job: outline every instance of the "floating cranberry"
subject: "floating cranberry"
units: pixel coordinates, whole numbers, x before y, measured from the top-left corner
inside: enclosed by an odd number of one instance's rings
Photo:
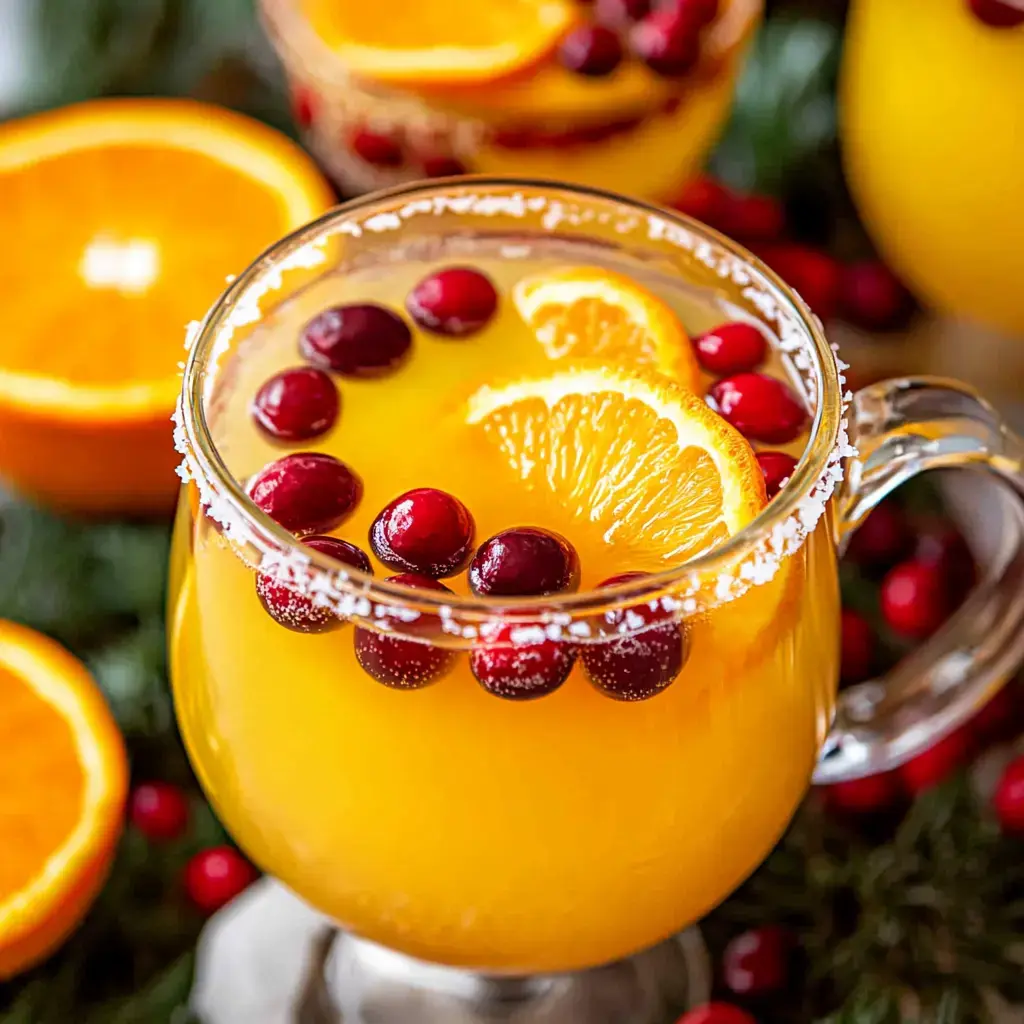
[[[424,175],[429,178],[452,177],[466,175],[467,169],[463,163],[454,156],[443,154],[428,154],[420,158],[421,167]]]
[[[599,24],[583,24],[570,31],[564,38],[559,48],[558,55],[559,62],[569,71],[588,77],[602,77],[608,75],[618,67],[624,56],[622,45],[617,34],[609,28]]]
[[[138,785],[132,792],[129,807],[129,816],[132,823],[151,842],[167,842],[180,838],[186,831],[189,825],[190,811],[188,799],[179,787],[164,782],[149,782]]]
[[[301,355],[314,365],[353,377],[379,376],[396,368],[406,358],[412,343],[411,329],[398,314],[382,306],[367,303],[339,306],[326,309],[307,323],[303,329],[299,344]]]
[[[727,206],[732,200],[732,193],[723,185],[714,179],[707,176],[699,176],[688,183],[673,204],[675,209],[708,225],[717,228],[722,227]]]
[[[303,452],[288,455],[271,463],[258,473],[249,484],[248,493],[254,503],[266,514],[282,526],[296,534],[326,533],[336,528],[354,510],[362,495],[362,481],[343,463],[329,454]]]
[[[887,569],[908,553],[912,543],[912,537],[905,515],[893,501],[883,501],[870,513],[853,534],[846,551],[846,558],[867,569]]]
[[[635,55],[656,73],[665,77],[675,77],[685,75],[695,67],[700,57],[700,34],[702,26],[700,19],[692,13],[682,9],[678,11],[659,8],[634,26],[630,34],[630,45]]]
[[[856,815],[864,815],[875,814],[889,810],[901,800],[901,789],[899,777],[895,771],[887,771],[852,779],[826,786],[824,792],[826,803],[834,811]]]
[[[846,684],[856,683],[862,681],[870,676],[874,659],[875,643],[875,635],[871,626],[864,617],[850,609],[844,608],[841,614],[841,651],[840,674],[841,681]]]
[[[530,700],[550,694],[560,687],[568,677],[576,660],[576,651],[572,646],[562,641],[546,637],[541,625],[504,624],[479,641],[470,655],[470,666],[478,682],[489,692],[502,698],[514,700]],[[518,634],[529,634],[538,633],[537,640],[530,635],[523,638]]]
[[[783,929],[776,926],[766,926],[749,930],[733,938],[728,944],[723,954],[723,979],[726,985],[734,994],[749,997],[758,997],[776,992],[785,987],[789,971],[792,937]]]
[[[256,593],[264,608],[277,623],[295,632],[304,633],[324,632],[344,622],[331,608],[317,604],[310,598],[271,574],[261,573],[256,576]],[[303,542],[305,546],[368,574],[372,574],[372,566],[366,554],[352,543],[332,537],[314,536],[306,538]]]
[[[186,894],[196,907],[205,914],[212,914],[233,900],[258,878],[258,872],[243,856],[230,846],[219,846],[200,851],[185,866],[183,880]]]
[[[943,782],[967,762],[973,747],[970,731],[960,727],[899,767],[897,773],[904,788],[912,795],[917,795]]]
[[[292,115],[297,125],[303,130],[307,130],[312,126],[316,115],[316,100],[313,91],[301,85],[296,85],[292,93]]]
[[[251,412],[257,424],[272,437],[287,441],[309,440],[326,432],[335,424],[339,409],[339,396],[333,380],[324,371],[311,367],[300,367],[283,371],[269,378],[258,390],[251,406]]]
[[[993,806],[1003,831],[1009,834],[1018,835],[1024,834],[1024,755],[1014,759],[1004,770],[993,797]]]
[[[723,232],[740,241],[748,243],[773,241],[781,236],[785,228],[785,214],[781,203],[775,197],[758,194],[732,194],[727,202],[721,215],[720,227]]]
[[[924,639],[936,631],[948,616],[950,609],[943,578],[934,566],[915,560],[909,560],[896,565],[883,579],[880,592],[881,611],[886,622],[897,634],[913,639]]]
[[[736,1006],[721,1002],[712,1002],[688,1011],[675,1024],[757,1024],[756,1019],[744,1010]]]
[[[436,681],[449,669],[454,659],[454,651],[433,645],[426,641],[376,631],[363,627],[357,627],[354,632],[355,655],[361,667],[378,682],[395,689],[419,689]],[[428,577],[413,573],[406,573],[390,577],[387,581],[409,587],[451,593],[444,585]],[[439,625],[436,617],[424,615],[414,626],[430,633]]]
[[[375,167],[388,168],[399,168],[404,162],[404,152],[401,140],[391,133],[374,130],[364,126],[357,126],[349,132],[348,143],[352,152],[365,162]]]
[[[747,438],[775,444],[793,441],[807,423],[807,412],[798,397],[786,383],[769,375],[756,372],[748,372],[725,378],[713,386],[710,392],[722,416]]]
[[[491,280],[478,270],[466,267],[449,267],[434,273],[421,280],[410,293],[406,301],[406,307],[413,320],[423,329],[436,334],[454,337],[465,337],[482,329],[495,314],[498,303],[498,294]]]
[[[651,0],[596,0],[594,7],[594,15],[598,22],[614,29],[624,29],[633,23],[645,18],[651,11]]]
[[[797,291],[813,312],[820,318],[826,321],[833,317],[838,307],[842,269],[838,261],[823,251],[796,244],[775,244],[756,247],[756,254],[788,284]]]
[[[962,534],[950,523],[940,521],[930,523],[919,529],[914,554],[916,560],[934,568],[944,581],[944,587],[951,609],[959,606],[976,583],[976,567],[973,554]]]
[[[1010,3],[1005,0],[967,0],[969,9],[974,16],[988,26],[998,28],[1012,28],[1024,24],[1024,9],[1018,5]]]
[[[843,315],[853,323],[870,330],[882,330],[900,324],[910,308],[910,297],[903,285],[885,265],[878,261],[865,261],[848,265],[842,270],[840,280],[840,302]]]
[[[591,683],[602,692],[618,700],[629,701],[645,700],[666,689],[679,675],[688,654],[688,635],[683,625],[672,620],[670,613],[660,608],[651,608],[649,604],[639,604],[624,610],[611,610],[605,613],[599,629],[606,638],[582,646],[580,657],[585,671]],[[616,575],[599,584],[599,590],[645,577],[646,573],[635,572]]]
[[[792,456],[785,452],[768,450],[756,453],[756,459],[765,478],[766,494],[769,501],[775,497],[792,475],[798,461]]]
[[[711,373],[722,376],[753,370],[763,361],[767,352],[767,342],[761,330],[753,324],[737,321],[722,324],[696,337],[693,342],[697,357],[702,367]]]
[[[375,519],[370,529],[370,543],[375,556],[390,569],[419,573],[435,578],[452,576],[464,569],[471,558],[475,527],[474,520],[465,505],[452,495],[434,488],[419,488],[404,493],[387,505]]]
[[[684,11],[698,20],[702,26],[709,24],[717,18],[720,6],[720,0],[667,0],[663,6],[672,11]]]
[[[508,596],[534,596],[573,591],[578,587],[580,571],[578,555],[567,539],[551,531],[532,527],[516,527],[498,533],[483,543],[476,552],[469,569],[469,584],[477,595]]]

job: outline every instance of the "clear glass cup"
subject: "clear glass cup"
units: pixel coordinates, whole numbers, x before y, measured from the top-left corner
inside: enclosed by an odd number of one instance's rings
[[[371,993],[344,1020],[408,1021],[410,990],[420,1020],[494,1020],[501,1007],[517,1006],[517,1021],[647,1022],[648,1016],[622,995],[652,968],[649,950],[700,918],[753,870],[785,829],[813,776],[830,781],[890,768],[956,725],[994,692],[1024,654],[1024,565],[1020,443],[983,401],[956,382],[920,379],[884,382],[844,399],[840,364],[806,304],[752,255],[690,219],[611,194],[543,182],[467,179],[393,190],[339,208],[271,248],[232,284],[193,336],[175,431],[185,477],[170,575],[171,669],[181,731],[200,780],[232,834],[255,861],[341,925],[344,992]],[[339,268],[396,267],[412,252],[466,257],[477,246],[503,247],[509,259],[525,259],[557,242],[560,251],[642,277],[656,269],[761,321],[792,368],[813,411],[812,437],[789,483],[756,520],[713,552],[669,571],[602,590],[539,599],[475,598],[408,589],[367,576],[311,551],[257,509],[232,471],[235,452],[219,445],[222,375],[242,359],[253,327]],[[836,694],[838,639],[837,551],[871,508],[899,483],[924,470],[952,466],[986,472],[1010,494],[999,522],[1000,543],[979,590],[944,629],[892,675]],[[602,622],[627,635],[646,627],[625,612],[651,601],[684,626],[691,650],[680,680],[653,699],[630,704],[608,700],[575,673],[560,690],[540,700],[514,705],[484,694],[462,667],[425,689],[404,693],[367,683],[353,657],[349,627],[316,638],[287,632],[263,613],[252,581],[261,569],[367,629],[463,653],[495,622],[543,625],[560,643],[602,643]],[[655,970],[650,992],[671,990],[671,970]],[[669,1003],[651,1002],[650,1021]]]

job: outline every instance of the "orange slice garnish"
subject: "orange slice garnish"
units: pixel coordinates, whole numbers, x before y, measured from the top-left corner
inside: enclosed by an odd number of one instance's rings
[[[303,0],[302,8],[315,33],[334,52],[349,71],[381,81],[412,83],[466,83],[496,79],[533,63],[550,51],[579,15],[571,0],[481,0],[463,3],[458,0],[391,0],[385,12],[362,0]]]
[[[644,569],[668,568],[705,553],[747,525],[766,503],[763,477],[748,442],[692,392],[657,374],[598,366],[578,366],[546,376],[478,390],[469,400],[465,420],[481,430],[526,489],[552,496],[551,506],[569,517],[574,530],[599,531],[605,549],[618,552],[617,562]]]
[[[83,665],[56,643],[29,629],[0,620],[0,850],[0,979],[7,978],[47,956],[80,921],[107,875],[120,832],[127,781],[127,761],[121,736],[102,696]]]
[[[634,368],[648,366],[689,388],[696,388],[700,372],[688,335],[674,311],[662,300],[624,275],[593,267],[572,267],[528,277],[517,284],[513,293],[514,305],[550,359],[596,358],[606,363]]]

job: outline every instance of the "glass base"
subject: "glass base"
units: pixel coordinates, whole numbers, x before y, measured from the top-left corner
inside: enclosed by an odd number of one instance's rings
[[[643,953],[603,967],[564,975],[521,977],[493,977],[424,963],[338,931],[325,942],[322,992],[310,989],[299,1016],[300,1024],[458,1024],[667,1024],[688,1008],[709,1000],[710,974],[707,952],[698,930],[691,929]]]

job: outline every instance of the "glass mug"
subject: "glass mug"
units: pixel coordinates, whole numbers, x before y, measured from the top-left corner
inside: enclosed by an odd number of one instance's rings
[[[647,1022],[678,999],[678,933],[718,903],[756,867],[783,832],[812,779],[832,781],[891,768],[967,717],[995,691],[1024,654],[1024,570],[1020,442],[981,399],[955,382],[923,379],[882,382],[844,400],[841,364],[803,301],[748,252],[683,216],[606,193],[527,180],[454,179],[380,193],[338,208],[272,247],[233,283],[194,333],[177,419],[184,480],[170,573],[171,671],[181,731],[200,780],[230,831],[256,863],[346,929],[337,941],[345,992],[371,993],[344,1020],[421,1020],[495,1020],[515,1006],[515,1021]],[[401,587],[343,567],[298,542],[251,503],[240,480],[249,471],[223,420],[224,390],[255,351],[252,333],[338,272],[374,267],[392,274],[413,254],[465,262],[478,250],[529,262],[553,245],[567,262],[600,263],[641,279],[654,274],[764,324],[814,412],[810,441],[789,483],[752,523],[712,552],[677,568],[606,590],[528,599],[466,597]],[[1001,543],[979,588],[949,625],[887,678],[836,695],[839,608],[836,553],[869,510],[897,485],[925,469],[973,468],[1006,485]],[[483,693],[464,667],[425,689],[402,692],[366,682],[352,652],[352,626],[462,651],[494,621],[537,623],[578,645],[596,641],[592,624],[653,600],[686,625],[691,654],[677,683],[648,702],[610,701],[576,676],[544,699],[512,704]],[[263,612],[252,584],[260,568],[353,621],[340,630],[313,637],[283,630]]]

